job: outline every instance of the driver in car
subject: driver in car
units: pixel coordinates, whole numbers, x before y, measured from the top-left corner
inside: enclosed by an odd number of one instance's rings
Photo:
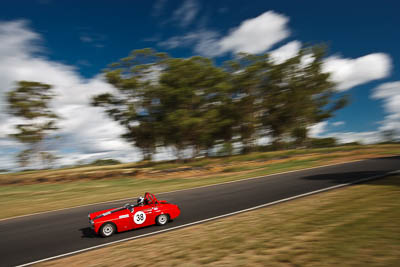
[[[143,206],[144,204],[144,199],[141,195],[137,200],[137,206]]]
[[[145,200],[141,195],[137,200],[137,204],[135,205],[132,205],[128,203],[127,204],[126,203],[124,207],[128,209],[132,212],[133,212],[135,206],[137,207],[141,207],[144,206],[146,201]]]

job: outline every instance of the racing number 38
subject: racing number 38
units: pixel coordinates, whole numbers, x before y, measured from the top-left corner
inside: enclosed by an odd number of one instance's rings
[[[134,222],[137,224],[141,224],[145,222],[146,218],[146,214],[144,212],[140,211],[139,211],[135,213],[134,218]]]

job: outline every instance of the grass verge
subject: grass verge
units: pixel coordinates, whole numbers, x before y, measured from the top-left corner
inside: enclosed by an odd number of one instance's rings
[[[191,227],[146,238],[127,242],[65,258],[39,264],[39,266],[111,266],[117,262],[119,266],[142,266],[146,265],[167,266],[311,266],[395,266],[400,262],[400,176],[392,176],[364,184],[344,188],[299,199],[274,206],[249,212]]]
[[[252,177],[337,163],[361,159],[400,154],[400,145],[376,145],[361,147],[348,147],[325,149],[257,153],[220,159],[205,159],[193,162],[188,165],[173,163],[161,163],[152,167],[135,164],[131,165],[141,170],[142,174],[132,175],[132,168],[128,173],[124,172],[129,164],[100,167],[82,168],[70,170],[59,170],[14,174],[10,177],[0,176],[0,179],[16,179],[34,181],[39,177],[47,182],[20,183],[0,186],[0,202],[3,207],[0,215],[0,219],[39,212],[71,207],[104,201],[134,197],[146,191],[158,193],[226,182]],[[93,173],[101,173],[108,170],[110,168],[119,175],[109,177],[101,175],[90,178],[74,179],[70,181],[59,181],[53,176],[58,175],[78,177],[86,172]],[[192,169],[199,166],[206,169]]]

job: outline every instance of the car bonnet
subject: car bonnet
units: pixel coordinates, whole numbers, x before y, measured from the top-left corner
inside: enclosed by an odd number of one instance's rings
[[[117,208],[106,212],[96,216],[96,217],[93,218],[93,220],[96,220],[105,216],[107,216],[113,213],[127,209],[124,207],[119,207],[121,208]]]

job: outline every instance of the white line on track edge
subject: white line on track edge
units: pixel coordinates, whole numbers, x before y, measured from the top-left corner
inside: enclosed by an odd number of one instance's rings
[[[87,248],[55,256],[24,264],[15,267],[22,267],[31,265],[63,257],[72,255],[91,250],[100,248],[114,244],[141,238],[162,233],[186,227],[218,219],[261,208],[270,206],[284,202],[311,195],[335,189],[368,181],[384,177],[393,174],[400,174],[400,169],[395,171],[389,172],[381,175],[377,175],[369,177],[359,179],[355,181],[347,183],[344,183],[313,191],[290,197],[267,203],[241,210],[217,216],[186,224],[141,235],[127,238]]]
[[[205,185],[194,187],[163,192],[157,193],[155,194],[160,195],[167,194],[177,192],[197,189],[202,188],[215,186],[233,183],[262,178],[284,174],[303,171],[320,168],[327,167],[344,164],[359,162],[374,159],[373,157],[368,159],[364,159],[345,162],[335,163],[324,165],[289,171],[281,172],[253,177],[245,178],[237,180],[224,182],[220,183]],[[96,205],[124,201],[126,201],[137,198],[135,197],[126,198],[114,200],[86,204],[70,207],[52,210],[33,213],[6,218],[0,219],[0,222],[3,221],[21,218],[31,216],[39,215],[54,212],[83,207]]]

